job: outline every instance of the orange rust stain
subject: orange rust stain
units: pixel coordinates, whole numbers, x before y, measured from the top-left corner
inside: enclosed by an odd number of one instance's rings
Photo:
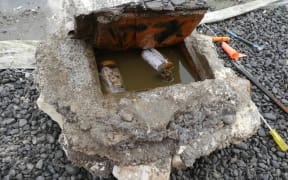
[[[125,50],[129,48],[143,48],[162,47],[176,44],[182,42],[195,28],[204,16],[205,11],[196,13],[190,12],[190,14],[180,15],[176,13],[174,14],[169,14],[134,12],[129,12],[123,13],[119,19],[115,21],[106,24],[102,23],[98,23],[96,29],[94,40],[94,45],[99,48],[103,49],[118,50]]]

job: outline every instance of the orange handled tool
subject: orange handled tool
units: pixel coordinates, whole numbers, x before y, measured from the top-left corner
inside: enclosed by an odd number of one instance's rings
[[[211,36],[202,34],[198,34],[204,37],[211,38],[213,42],[227,42],[231,40],[231,38],[230,37],[222,36]]]
[[[220,36],[214,36],[216,37],[212,37],[212,41],[215,42],[227,42],[231,40],[231,38],[230,37]]]
[[[231,58],[234,60],[238,60],[240,57],[244,57],[247,56],[238,52],[230,46],[225,42],[222,42],[221,46],[223,49],[229,56]]]

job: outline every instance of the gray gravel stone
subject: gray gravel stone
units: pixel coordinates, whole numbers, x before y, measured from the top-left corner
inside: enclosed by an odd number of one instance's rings
[[[55,154],[55,159],[59,159],[63,157],[64,154],[62,150],[58,150]]]
[[[52,135],[48,134],[47,134],[46,138],[49,143],[52,144],[55,142],[55,139]]]
[[[284,158],[285,157],[285,153],[281,152],[282,151],[277,151],[276,153],[279,157]]]
[[[278,118],[272,113],[265,113],[263,114],[264,118],[271,120],[275,120]]]
[[[23,180],[23,175],[21,174],[17,174],[16,178],[15,176],[16,180]]]
[[[282,101],[281,99],[282,103],[288,105],[288,100],[286,99],[282,99]]]
[[[266,133],[264,129],[262,128],[261,127],[258,131],[258,135],[262,137],[266,136]]]
[[[29,162],[26,166],[28,170],[32,170],[34,167],[34,165],[30,163]]]
[[[68,165],[65,165],[65,170],[66,170],[68,174],[73,175],[77,175],[75,174],[79,173],[79,168],[74,166],[70,164],[66,164]]]
[[[19,127],[22,127],[26,125],[27,124],[27,120],[25,119],[20,119],[19,122]]]
[[[264,169],[268,168],[267,167],[264,163],[260,163],[258,164],[259,166],[260,167]]]
[[[274,168],[280,168],[280,164],[277,162],[273,160],[272,159],[271,164]]]
[[[42,176],[39,176],[35,179],[38,180],[44,180],[46,179]]]
[[[15,176],[16,175],[16,171],[13,169],[12,168],[9,172],[10,177],[11,176]]]
[[[11,135],[14,135],[18,133],[19,133],[19,129],[13,129],[9,131],[10,136]]]
[[[37,163],[35,167],[38,169],[42,169],[44,161],[43,163],[43,159],[40,159]]]
[[[12,118],[6,118],[8,119],[4,119],[3,123],[4,125],[8,125],[16,122],[16,119]]]
[[[235,145],[236,147],[243,150],[247,150],[249,147],[246,143],[242,142],[240,143]]]

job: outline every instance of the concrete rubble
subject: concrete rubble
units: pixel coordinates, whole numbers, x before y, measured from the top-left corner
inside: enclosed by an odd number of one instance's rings
[[[101,91],[97,67],[92,47],[81,40],[71,39],[65,30],[67,23],[64,28],[39,45],[36,53],[37,67],[37,75],[36,79],[40,93],[40,97],[37,102],[39,107],[58,123],[62,130],[60,142],[71,161],[77,165],[85,168],[97,176],[107,176],[112,172],[119,179],[140,177],[144,179],[169,179],[171,164],[175,167],[180,168],[191,167],[197,158],[208,155],[215,150],[223,148],[232,143],[238,143],[254,134],[260,125],[258,110],[250,98],[249,89],[249,81],[239,78],[229,68],[224,68],[222,60],[218,58],[213,44],[207,39],[193,34],[185,40],[186,46],[195,63],[203,81],[158,88],[143,92],[128,92],[121,96],[104,96]]]
[[[34,69],[35,67],[35,56],[36,48],[39,42],[39,41],[28,40],[24,41],[16,40],[12,40],[14,41],[0,41],[0,69],[19,68],[19,69],[23,68],[28,69]]]

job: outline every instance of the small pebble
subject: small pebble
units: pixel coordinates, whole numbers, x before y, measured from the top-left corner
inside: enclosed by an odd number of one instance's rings
[[[44,180],[46,179],[42,176],[39,176],[35,179],[38,180]]]
[[[266,131],[265,133],[264,129],[260,128],[258,131],[258,135],[262,137],[266,136]]]
[[[271,120],[275,120],[278,118],[272,113],[265,113],[263,114],[264,118]]]
[[[36,167],[38,169],[42,169],[43,165],[43,160],[41,159],[37,162]]]
[[[67,172],[67,173],[71,175],[75,175],[79,172],[79,168],[74,166],[70,164],[66,164],[68,165],[65,165],[65,169]]]
[[[22,127],[26,125],[27,124],[27,120],[25,119],[20,119],[19,122],[19,127]]]

